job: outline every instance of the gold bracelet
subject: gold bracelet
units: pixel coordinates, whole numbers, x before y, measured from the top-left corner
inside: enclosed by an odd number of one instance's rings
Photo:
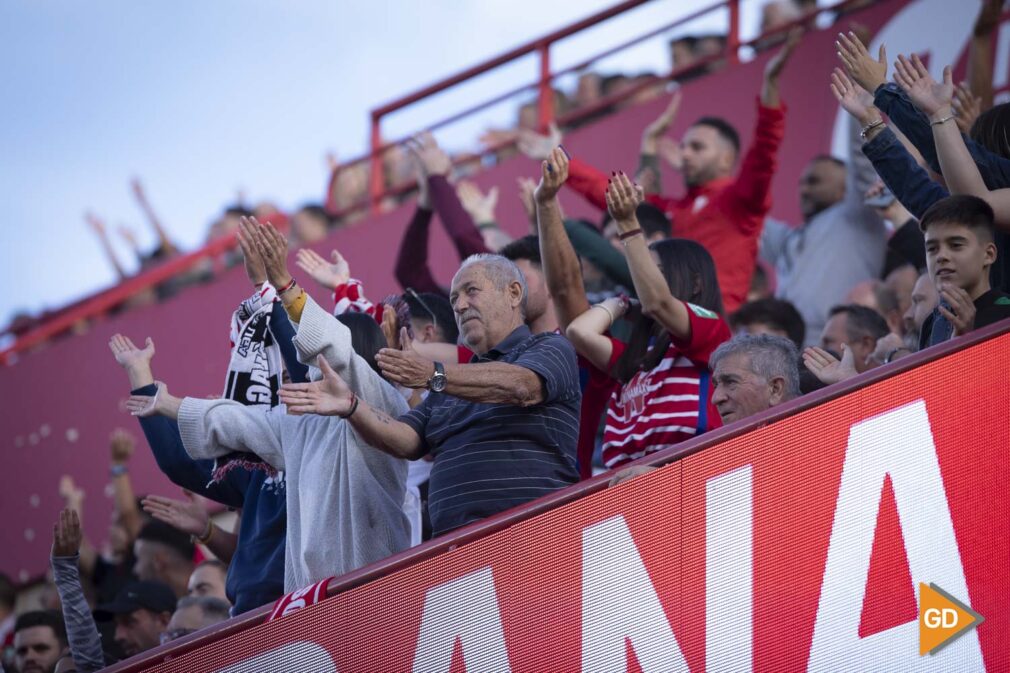
[[[214,521],[208,518],[207,528],[205,533],[201,536],[195,537],[194,541],[199,543],[205,545],[210,541],[213,535],[215,528]]]
[[[955,119],[955,115],[951,114],[938,120],[930,122],[931,126],[941,125],[948,121]]]
[[[595,304],[590,308],[598,308],[604,310],[608,315],[610,319],[610,326],[612,327],[616,319],[614,313],[606,306],[602,303],[597,303],[599,304]]]

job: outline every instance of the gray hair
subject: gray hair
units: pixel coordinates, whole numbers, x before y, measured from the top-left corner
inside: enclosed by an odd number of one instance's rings
[[[768,334],[754,335],[742,333],[723,343],[714,351],[709,360],[710,369],[714,372],[720,360],[728,356],[740,354],[748,356],[752,372],[768,381],[777,377],[783,378],[786,385],[786,395],[788,399],[800,396],[799,369],[799,355],[795,344],[787,338]]]
[[[467,257],[461,264],[456,276],[469,267],[475,265],[480,265],[484,268],[485,274],[497,290],[504,291],[512,282],[518,282],[521,287],[521,298],[520,307],[521,315],[525,320],[529,292],[526,280],[521,271],[514,262],[499,254],[485,253],[478,253]]]
[[[199,607],[202,613],[206,625],[210,625],[216,623],[229,619],[231,607],[228,602],[219,598],[211,596],[187,596],[180,599],[177,604],[176,609],[177,610],[193,607]]]

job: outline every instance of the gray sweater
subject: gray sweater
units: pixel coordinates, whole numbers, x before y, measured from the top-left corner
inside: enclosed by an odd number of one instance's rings
[[[340,575],[410,547],[409,523],[403,511],[407,463],[367,445],[347,421],[336,417],[287,415],[284,404],[267,410],[245,406],[233,401],[185,398],[178,413],[179,429],[187,452],[195,459],[214,458],[235,450],[253,452],[287,476],[287,545],[285,561],[285,592],[290,592],[333,575]],[[392,385],[385,381],[352,349],[350,332],[345,326],[310,299],[304,309],[294,342],[301,362],[312,365],[320,353],[361,399],[395,417],[407,411],[408,404]],[[318,370],[312,369],[313,378],[318,378]]]
[[[78,671],[85,672],[98,671],[105,667],[105,662],[101,639],[82,587],[78,568],[79,554],[68,557],[51,557],[54,579],[60,599],[71,654]]]

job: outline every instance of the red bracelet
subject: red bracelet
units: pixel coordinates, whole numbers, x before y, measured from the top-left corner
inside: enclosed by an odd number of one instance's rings
[[[293,288],[296,284],[296,280],[292,277],[289,283],[284,286],[284,288],[278,290],[277,294],[280,295],[288,291]]]
[[[626,232],[619,234],[619,240],[624,241],[644,232],[641,228],[636,228],[636,229]]]

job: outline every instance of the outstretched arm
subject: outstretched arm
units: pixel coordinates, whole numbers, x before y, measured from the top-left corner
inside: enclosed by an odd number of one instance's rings
[[[53,529],[53,543],[51,555],[51,564],[66,626],[67,639],[74,662],[80,671],[97,671],[105,667],[105,663],[101,639],[83,590],[78,569],[79,552],[82,541],[82,526],[76,511],[68,508],[61,511],[59,519]]]
[[[109,262],[113,268],[119,280],[124,280],[127,276],[126,272],[117,257],[109,239],[105,225],[102,220],[92,213],[89,212],[85,214],[86,222],[98,238],[104,252]]]
[[[131,539],[135,538],[139,533],[143,523],[127,467],[128,463],[134,452],[135,442],[132,436],[122,428],[117,428],[110,438],[110,470],[114,496],[114,508]]]
[[[317,362],[323,377],[318,381],[300,384],[285,384],[280,391],[281,400],[287,407],[288,413],[293,415],[314,414],[347,418],[355,431],[370,445],[396,457],[414,460],[424,454],[420,437],[412,427],[373,407],[356,396],[342,379],[321,356]]]
[[[589,306],[584,287],[578,258],[566,232],[557,195],[567,179],[569,162],[567,152],[560,146],[552,150],[550,157],[541,163],[541,180],[534,194],[543,272],[553,301],[560,328],[564,330],[578,316],[588,310]]]
[[[143,212],[159,241],[159,245],[166,255],[174,255],[177,251],[174,245],[168,235],[162,223],[150,203],[143,186],[139,178],[134,178],[131,182],[131,187],[139,207]]]
[[[152,495],[145,497],[142,503],[144,510],[154,518],[194,537],[225,563],[230,563],[237,547],[237,535],[218,528],[211,519],[203,505],[199,502],[193,492],[183,489],[184,500],[176,500],[162,496]]]

